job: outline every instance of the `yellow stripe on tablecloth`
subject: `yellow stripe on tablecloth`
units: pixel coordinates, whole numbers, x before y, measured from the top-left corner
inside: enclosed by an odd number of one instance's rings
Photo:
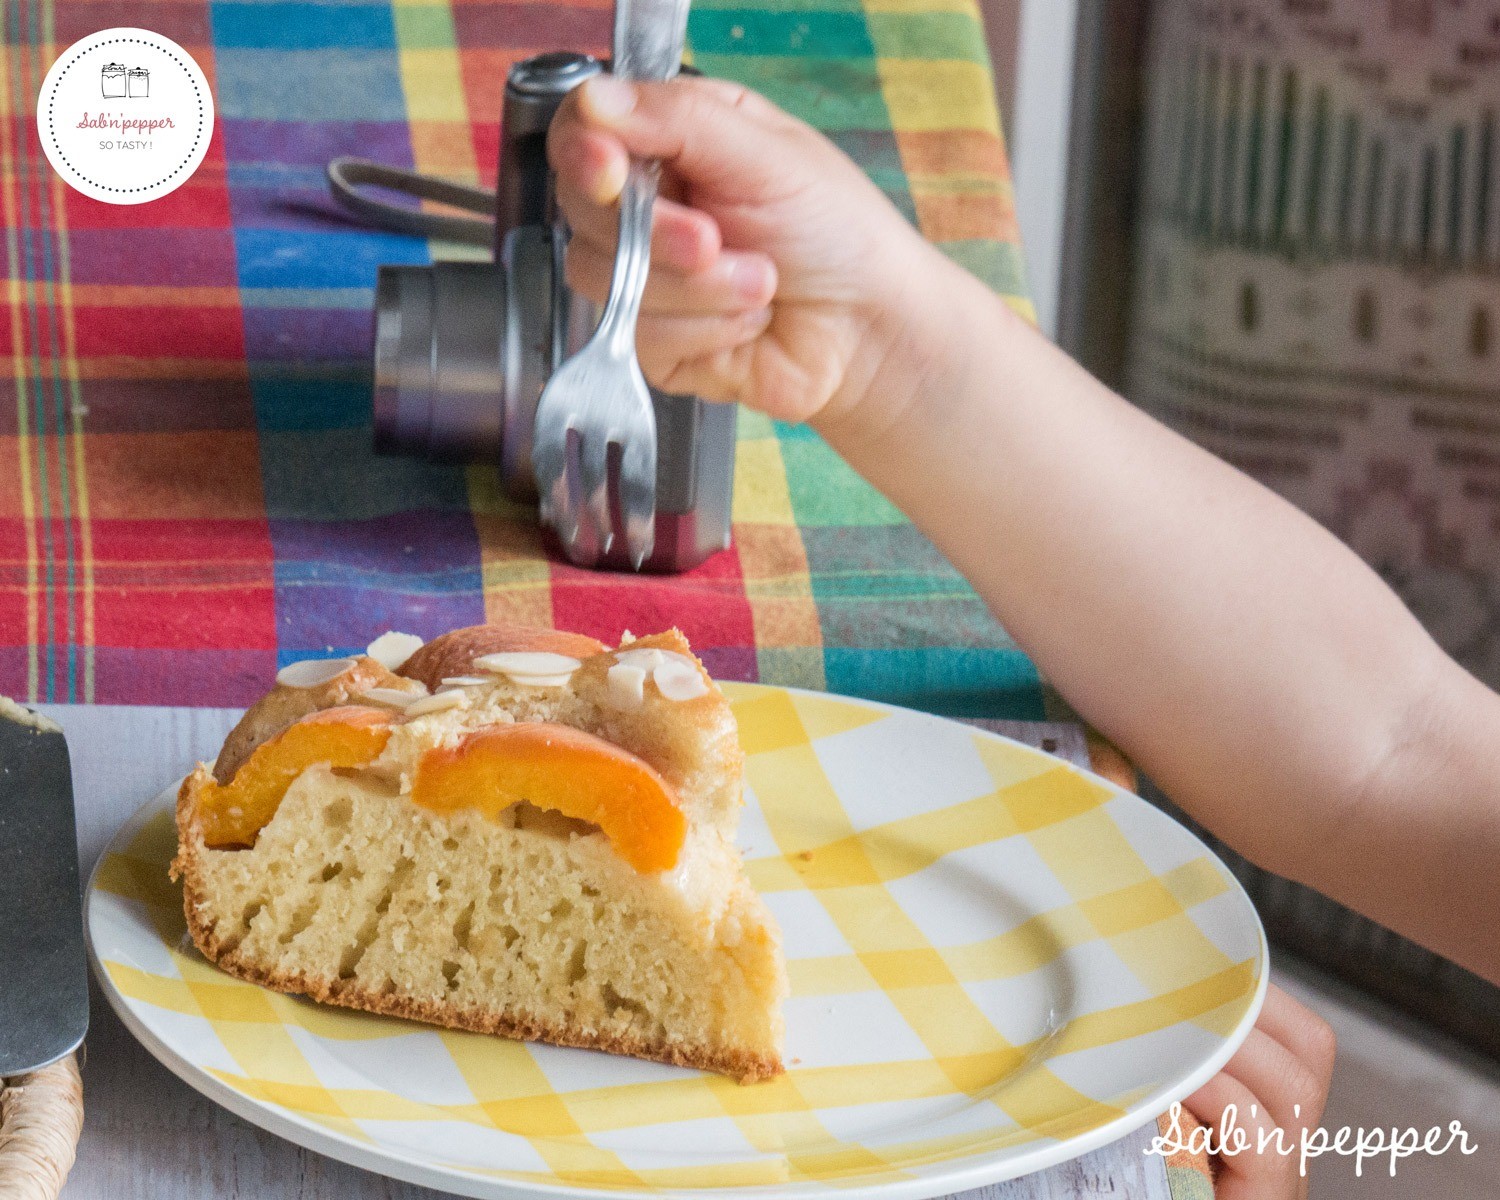
[[[17,229],[41,224],[38,235],[45,244],[49,227],[57,239],[56,278],[32,278],[8,288],[12,319],[12,346],[30,353],[15,359],[17,403],[17,472],[26,550],[27,681],[24,699],[94,700],[94,601],[92,549],[79,384],[72,367],[76,361],[76,340],[68,292],[72,272],[67,240],[67,189],[52,171],[24,169],[32,148],[14,142],[12,121],[0,121],[0,162],[6,166],[0,200],[6,227],[6,262],[18,265]],[[0,104],[7,116],[25,110],[57,52],[54,6],[46,3],[39,8],[40,36],[3,47],[8,89],[0,87]],[[65,548],[62,570],[67,583],[49,586],[45,614],[34,488],[39,481],[43,489],[42,519],[74,522],[78,532],[78,558]],[[42,688],[39,643],[60,628],[82,649],[83,685],[68,674],[59,679],[56,671]],[[66,417],[59,413],[55,435],[31,426],[26,379],[34,380],[40,407],[52,405],[65,379],[70,401]],[[62,348],[56,353],[39,339],[28,345],[20,315],[24,305],[40,333],[44,321],[37,314],[53,314],[50,331]],[[81,577],[75,585],[71,576],[75,563]]]
[[[740,437],[736,446],[735,481],[732,502],[732,517],[734,522],[790,526],[795,527],[796,523],[779,441],[772,433],[761,437]]]
[[[781,444],[769,419],[747,411],[739,415],[731,515],[745,598],[750,611],[753,643],[757,653],[757,676],[780,684],[814,688],[826,687],[821,625],[816,601],[807,585],[810,570],[806,549],[796,521]]]
[[[498,469],[490,464],[468,466],[466,473],[470,507],[481,552],[481,582],[487,622],[510,622],[545,627],[553,626],[550,564],[543,550],[542,534],[534,508],[509,498],[502,490]]]
[[[991,75],[986,67],[978,63],[955,60],[904,59],[877,58],[877,68],[893,128],[901,133],[940,130],[978,130],[999,133],[999,116],[995,105]]]
[[[184,286],[137,284],[94,284],[72,283],[68,285],[68,298],[72,307],[129,307],[237,308],[240,303],[240,288],[229,286]],[[20,281],[11,276],[5,281],[8,286],[20,286]]]
[[[809,566],[801,535],[795,526],[739,523],[735,528],[735,540],[741,568],[743,590],[751,619],[759,675],[786,685],[818,688],[826,685],[819,614],[807,588]]]
[[[414,124],[441,123],[462,131],[469,150],[464,160],[452,164],[463,172],[462,179],[474,179],[477,175],[468,123],[468,107],[462,84],[459,52],[451,47],[404,48],[398,52],[408,120]],[[423,155],[414,136],[412,153],[419,171],[439,170],[440,164]],[[443,174],[451,174],[451,167]]]
[[[66,203],[60,178],[54,178],[53,183],[61,283],[59,287],[64,346],[64,376],[67,382],[69,401],[70,439],[73,463],[71,474],[75,496],[75,514],[78,533],[78,560],[81,577],[79,634],[83,675],[79,698],[88,705],[95,701],[96,643],[96,608],[95,565],[85,428],[86,407],[75,367],[77,359],[77,336],[71,278],[71,249],[66,218]]]
[[[423,7],[423,45],[400,45],[398,54],[415,170],[473,184],[479,179],[468,106],[450,4],[445,0],[396,0],[398,7]],[[498,470],[491,464],[469,466],[464,475],[480,553],[480,578],[486,620],[551,627],[553,623],[551,572],[533,507],[510,499],[501,489]],[[429,250],[434,259],[483,258],[487,251],[429,239]],[[398,45],[410,28],[398,12],[395,24]],[[433,29],[433,20],[446,22],[441,30]],[[448,43],[432,46],[428,38]]]
[[[118,355],[80,356],[75,362],[75,371],[80,380],[98,379],[199,381],[212,380],[247,380],[249,371],[243,359],[178,358],[160,357],[147,359]],[[28,378],[32,369],[29,361],[14,355],[0,354],[0,378]],[[55,360],[49,353],[37,356],[42,364],[52,364]]]

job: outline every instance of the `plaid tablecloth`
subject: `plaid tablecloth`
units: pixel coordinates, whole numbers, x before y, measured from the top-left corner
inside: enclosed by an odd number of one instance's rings
[[[681,578],[634,578],[588,572],[545,558],[532,511],[505,500],[492,467],[447,467],[371,454],[369,316],[376,266],[464,254],[460,248],[368,231],[345,219],[326,196],[322,167],[335,154],[358,154],[460,179],[493,181],[502,83],[511,62],[546,48],[607,51],[611,8],[598,0],[549,5],[448,0],[306,3],[119,0],[6,0],[3,158],[6,289],[0,346],[15,393],[0,409],[0,691],[44,701],[234,704],[253,700],[282,662],[357,648],[388,627],[425,635],[491,617],[570,627],[605,638],[679,624],[719,676],[826,688],[960,714],[1031,717],[1042,711],[1036,673],[963,581],[916,530],[811,433],[742,414],[732,548]],[[1010,192],[979,21],[970,0],[790,0],[734,6],[711,0],[694,6],[689,43],[699,68],[752,85],[825,130],[860,162],[921,230],[1025,309]],[[45,68],[73,40],[108,25],[144,25],[185,45],[213,84],[219,117],[207,161],[174,195],[137,207],[108,207],[65,188],[41,158],[32,111]]]

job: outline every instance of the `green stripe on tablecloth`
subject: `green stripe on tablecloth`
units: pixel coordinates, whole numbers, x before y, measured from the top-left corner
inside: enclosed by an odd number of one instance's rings
[[[982,25],[969,14],[948,12],[912,13],[875,12],[868,15],[870,34],[882,57],[939,60],[963,60],[989,67]]]
[[[942,250],[957,263],[986,282],[995,290],[1006,295],[1023,296],[1027,295],[1022,252],[1018,246],[988,240],[944,242],[940,244]]]
[[[756,57],[694,52],[694,64],[707,74],[735,80],[757,90],[788,111],[827,132],[854,129],[890,129],[890,124],[874,58],[859,60],[805,56]]]
[[[1211,1179],[1201,1172],[1190,1168],[1168,1166],[1167,1171],[1168,1184],[1172,1200],[1214,1200],[1214,1189]]]
[[[428,4],[417,5],[395,4],[392,9],[397,43],[402,50],[428,49],[454,49],[456,42],[456,36],[451,8],[446,5]]]
[[[859,475],[815,433],[807,427],[780,426],[777,431],[788,476],[788,485],[799,526],[836,526],[905,525],[907,519],[896,507]]]
[[[1045,716],[1039,696],[1040,680],[1034,666],[1020,649],[846,649],[831,647],[824,649],[829,692],[868,696],[946,716],[989,717],[1004,713],[1003,719],[1042,720]]]
[[[820,58],[871,58],[875,52],[863,13],[856,10],[844,12],[810,11],[791,22],[781,15],[761,10],[723,9],[697,14],[693,20],[692,39],[696,63],[702,55],[736,53],[740,46],[751,47],[757,56],[790,56]]]

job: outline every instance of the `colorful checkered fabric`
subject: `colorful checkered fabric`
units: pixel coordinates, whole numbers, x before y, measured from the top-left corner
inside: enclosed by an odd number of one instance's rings
[[[253,700],[285,661],[359,648],[387,627],[426,635],[488,618],[555,624],[613,638],[677,623],[718,676],[840,690],[957,714],[1040,716],[1037,674],[958,575],[908,523],[810,434],[746,414],[740,424],[734,547],[680,578],[635,578],[582,571],[546,558],[532,512],[503,498],[495,471],[376,457],[371,453],[369,345],[376,266],[464,254],[462,248],[370,231],[352,224],[328,201],[322,171],[330,157],[352,153],[463,180],[493,179],[503,78],[512,62],[545,48],[607,49],[610,10],[597,2],[545,5],[458,0],[298,3],[185,0],[7,0],[0,156],[6,286],[0,352],[15,392],[0,408],[0,691],[38,700],[232,705]],[[738,4],[696,3],[689,36],[697,67],[750,84],[830,133],[928,235],[1025,310],[1008,182],[980,26],[972,0],[799,0]],[[176,194],[138,207],[109,207],[66,189],[41,158],[32,113],[45,68],[74,40],[108,25],[144,25],[184,44],[210,78],[219,118],[206,163]]]

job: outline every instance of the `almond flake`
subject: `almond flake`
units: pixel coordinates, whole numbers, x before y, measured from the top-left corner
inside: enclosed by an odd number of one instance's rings
[[[652,677],[660,693],[667,699],[680,702],[695,699],[708,694],[708,687],[696,666],[675,655],[664,661],[654,669]]]
[[[460,689],[454,689],[419,698],[405,707],[405,715],[409,718],[431,714],[457,708],[467,707],[468,701],[466,693]]]
[[[517,677],[548,677],[571,673],[581,666],[580,660],[569,656],[548,652],[523,652],[494,653],[476,657],[472,665],[481,670]]]
[[[408,692],[393,688],[373,687],[359,694],[358,699],[382,706],[404,709],[425,695],[426,693]]]
[[[277,673],[276,682],[280,685],[299,689],[316,687],[339,677],[356,664],[352,658],[336,658],[332,659],[308,659],[288,664]]]
[[[564,674],[550,675],[522,675],[508,676],[512,682],[518,686],[546,688],[562,688],[568,685],[572,677],[572,671]]]
[[[494,681],[493,676],[461,675],[441,678],[441,685],[439,690],[446,690],[452,688],[460,688],[491,685]]]
[[[616,652],[615,657],[618,663],[635,666],[647,671],[652,670],[664,660],[666,654],[658,648],[623,649]]]
[[[642,667],[629,663],[616,663],[607,671],[608,698],[612,706],[623,711],[639,708],[644,703],[644,686],[646,671]]]
[[[407,661],[424,643],[421,638],[411,634],[389,631],[378,637],[367,646],[366,654],[380,663],[389,670],[395,671]]]

